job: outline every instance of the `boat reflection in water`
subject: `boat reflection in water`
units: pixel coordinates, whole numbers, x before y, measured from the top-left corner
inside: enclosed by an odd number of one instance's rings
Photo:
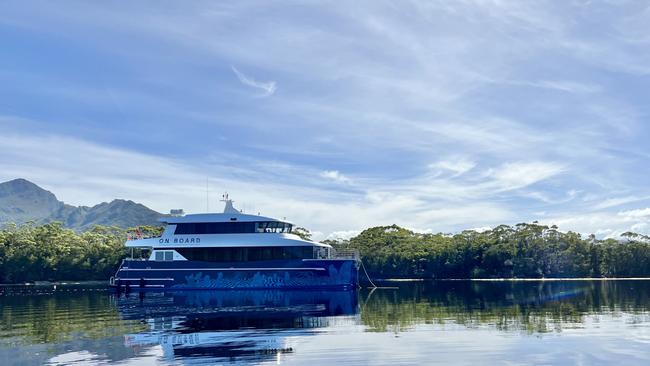
[[[316,291],[248,290],[214,291],[194,291],[151,293],[133,293],[115,297],[121,316],[129,320],[140,320],[148,324],[149,331],[125,335],[125,345],[134,349],[136,353],[147,352],[157,345],[161,346],[166,360],[175,361],[190,358],[200,358],[201,362],[268,361],[294,351],[296,338],[316,334],[318,329],[347,322],[356,323],[359,311],[357,291]]]

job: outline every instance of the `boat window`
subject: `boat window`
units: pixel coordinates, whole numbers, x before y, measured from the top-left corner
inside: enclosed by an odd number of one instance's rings
[[[206,234],[248,233],[290,233],[292,229],[292,225],[287,223],[271,221],[269,222],[225,222],[203,223],[177,223],[174,233],[176,235]]]
[[[256,232],[261,233],[265,232],[266,227],[268,223],[266,222],[257,222],[256,225]]]
[[[173,261],[173,251],[169,250],[157,250],[155,251],[155,255],[154,257],[156,261]]]
[[[256,226],[254,222],[217,222],[213,223],[180,223],[176,225],[175,234],[214,234],[237,233],[252,233],[256,231]]]
[[[258,261],[275,260],[308,259],[314,258],[314,251],[312,246],[293,246],[291,247],[241,247],[219,248],[176,248],[175,250],[187,260],[196,261],[223,262],[239,262]]]

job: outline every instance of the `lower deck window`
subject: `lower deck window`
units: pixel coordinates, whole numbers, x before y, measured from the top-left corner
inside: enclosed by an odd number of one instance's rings
[[[155,253],[154,259],[157,261],[172,261],[173,259],[173,251],[169,250],[156,250]]]
[[[310,259],[314,258],[314,251],[312,246],[294,246],[292,247],[248,247],[226,248],[176,248],[175,250],[181,255],[188,260],[199,261],[222,262],[239,262],[290,259]]]

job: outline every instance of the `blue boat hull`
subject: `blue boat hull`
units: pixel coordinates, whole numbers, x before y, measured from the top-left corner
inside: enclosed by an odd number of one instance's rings
[[[352,259],[331,259],[326,260],[285,260],[281,261],[233,262],[168,261],[124,260],[110,285],[118,290],[195,290],[218,289],[350,289],[358,287],[358,262]]]

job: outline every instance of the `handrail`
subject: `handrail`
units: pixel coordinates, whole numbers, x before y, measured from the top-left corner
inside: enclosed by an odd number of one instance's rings
[[[127,233],[127,241],[134,241],[148,239],[155,238],[159,238],[163,236],[161,234],[155,235],[154,234],[148,235],[136,235],[138,234],[133,235],[129,233]]]
[[[358,250],[356,249],[333,249],[332,251],[331,258],[334,259],[351,259],[358,260],[360,259],[360,255]]]

